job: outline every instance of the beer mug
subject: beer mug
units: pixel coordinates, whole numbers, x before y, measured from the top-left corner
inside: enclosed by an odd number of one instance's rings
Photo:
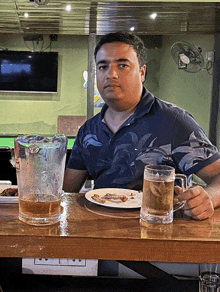
[[[184,204],[184,202],[177,201],[174,205],[174,183],[176,179],[180,180],[182,187],[183,192],[187,189],[187,179],[185,175],[181,174],[175,174],[175,170],[173,167],[164,165],[145,165],[144,175],[143,194],[140,216],[140,222],[147,222],[165,224],[173,222],[173,211],[182,208]]]

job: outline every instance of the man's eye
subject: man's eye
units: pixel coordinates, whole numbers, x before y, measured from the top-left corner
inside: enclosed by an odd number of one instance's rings
[[[119,64],[120,69],[121,68],[125,68],[129,66],[126,64]]]
[[[106,65],[102,65],[98,67],[99,70],[103,70],[107,69],[107,66]]]

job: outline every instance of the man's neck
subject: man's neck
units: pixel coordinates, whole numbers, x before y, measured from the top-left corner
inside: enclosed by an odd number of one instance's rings
[[[108,126],[113,133],[116,133],[119,128],[134,112],[136,108],[136,107],[136,106],[123,111],[116,111],[113,109],[109,107],[108,108],[105,113],[104,118],[105,121]]]

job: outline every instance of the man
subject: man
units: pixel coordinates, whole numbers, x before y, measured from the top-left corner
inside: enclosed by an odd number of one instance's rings
[[[194,173],[206,183],[207,187],[196,186],[179,195],[179,200],[186,200],[185,208],[185,214],[195,219],[203,220],[212,216],[215,208],[220,206],[220,155],[216,147],[212,145],[201,128],[190,114],[172,104],[164,102],[154,96],[143,87],[146,73],[146,50],[142,41],[136,36],[130,33],[122,33],[118,32],[108,34],[101,39],[95,50],[95,55],[98,89],[105,103],[100,113],[86,122],[80,129],[75,141],[64,179],[64,190],[68,192],[79,192],[88,176],[94,180],[95,188],[114,187],[142,190],[144,166],[148,164],[165,164],[175,167],[176,173],[183,173],[187,176],[189,185],[191,185],[192,177]]]

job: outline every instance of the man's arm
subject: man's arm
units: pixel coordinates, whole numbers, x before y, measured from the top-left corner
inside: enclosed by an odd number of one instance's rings
[[[184,207],[185,214],[195,219],[203,220],[208,218],[212,216],[214,212],[214,208],[219,207],[220,205],[220,159],[215,162],[205,167],[195,174],[204,181],[208,185],[205,187],[199,186],[195,186],[191,188],[185,192],[179,195],[179,200],[186,200],[186,203]]]
[[[209,195],[212,201],[214,208],[219,207],[220,205],[220,159],[210,165],[200,170],[197,174],[207,185],[205,188],[206,191]]]
[[[80,191],[88,176],[88,174],[87,170],[80,170],[67,168],[64,177],[63,190],[66,192],[75,193],[73,192],[77,193]]]

